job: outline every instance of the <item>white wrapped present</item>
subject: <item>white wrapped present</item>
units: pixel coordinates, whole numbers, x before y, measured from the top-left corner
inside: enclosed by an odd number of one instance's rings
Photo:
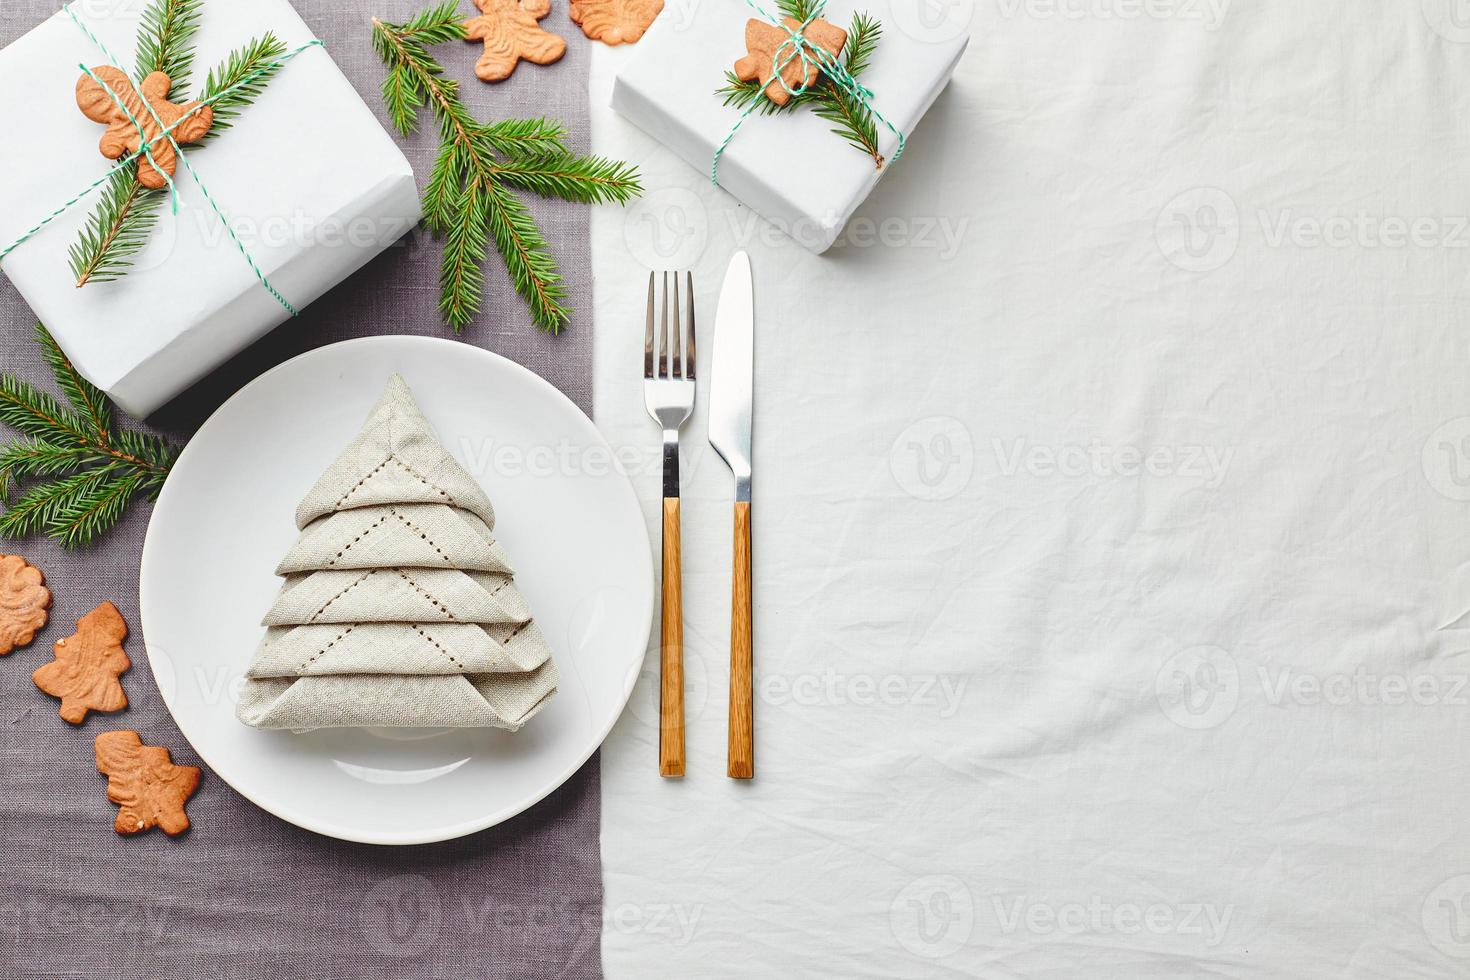
[[[129,273],[114,281],[76,285],[67,256],[102,194],[101,188],[35,232],[35,227],[114,166],[97,149],[104,129],[79,111],[75,89],[83,69],[110,63],[97,41],[131,74],[138,28],[146,4],[137,0],[79,0],[0,52],[0,130],[20,135],[0,184],[0,250],[15,244],[0,266],[83,374],[133,415],[145,416],[336,285],[413,228],[421,215],[411,166],[322,46],[312,46],[293,57],[227,131],[204,147],[184,147],[204,190],[181,164],[176,175],[178,213],[165,200],[157,223]],[[207,0],[194,42],[196,53],[188,95],[197,98],[208,72],[251,39],[271,32],[292,52],[315,39],[287,0]]]
[[[874,159],[831,132],[832,124],[814,115],[809,106],[769,117],[754,112],[741,124],[742,109],[724,106],[714,91],[724,85],[724,74],[745,52],[746,21],[760,16],[743,0],[708,0],[666,8],[614,81],[612,107],[708,176],[717,150],[729,140],[719,160],[718,185],[809,249],[819,253],[831,246],[850,217],[890,167],[876,168]],[[952,19],[953,4],[929,18],[926,0],[831,1],[823,18],[846,30],[855,11],[868,13],[882,22],[883,36],[870,66],[857,80],[872,92],[868,105],[911,141],[917,123],[947,84],[968,42],[968,17]],[[875,119],[880,155],[892,162],[899,143],[896,133]],[[772,0],[761,0],[766,14],[780,16]]]

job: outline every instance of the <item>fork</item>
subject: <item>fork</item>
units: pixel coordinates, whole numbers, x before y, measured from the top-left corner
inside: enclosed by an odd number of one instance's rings
[[[662,777],[682,777],[685,770],[685,747],[680,520],[679,430],[693,412],[696,381],[695,321],[692,273],[686,271],[687,339],[680,324],[678,273],[663,272],[661,304],[655,301],[656,272],[649,275],[644,357],[644,390],[646,409],[663,431],[662,590],[661,616],[659,766]],[[655,311],[660,329],[655,337]],[[670,300],[670,279],[674,287]]]

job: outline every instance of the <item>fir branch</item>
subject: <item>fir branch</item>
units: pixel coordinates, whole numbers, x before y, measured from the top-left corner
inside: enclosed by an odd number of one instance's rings
[[[849,92],[836,85],[825,69],[818,83],[794,94],[783,106],[764,96],[764,87],[757,78],[744,82],[728,69],[725,73],[725,84],[715,92],[723,98],[723,104],[744,111],[752,107],[761,115],[772,115],[810,106],[817,116],[834,124],[832,132],[873,158],[879,170],[885,161],[878,147],[878,134],[871,110]],[[841,55],[844,68],[855,80],[868,68],[882,35],[881,22],[865,13],[856,13],[852,19]],[[809,0],[781,0],[779,5],[783,14],[804,22],[812,11]]]
[[[438,153],[422,198],[425,225],[432,233],[439,235],[447,233],[453,224],[455,215],[460,207],[467,176],[467,168],[464,163],[464,153],[456,143],[444,143]]]
[[[383,84],[382,93],[394,125],[404,136],[411,135],[417,128],[417,112],[431,96],[437,100],[436,112],[440,114],[458,104],[458,83],[443,77],[443,70],[425,50],[424,46],[464,39],[465,32],[456,0],[446,0],[438,6],[425,9],[408,22],[401,24],[387,24],[374,17],[372,39],[374,50],[390,70]],[[473,128],[473,121],[465,112],[463,122]]]
[[[161,71],[169,75],[172,85],[170,96],[173,102],[187,102],[187,92],[194,59],[192,40],[198,29],[204,0],[155,0],[144,11],[137,39],[136,78],[140,81],[154,72]]]
[[[273,34],[268,33],[252,40],[229,55],[227,59],[208,74],[201,97],[205,100],[216,99],[212,104],[213,124],[204,141],[208,142],[230,128],[244,109],[255,102],[284,64],[278,61],[287,53],[287,46]]]
[[[55,475],[73,470],[85,462],[94,458],[92,451],[82,446],[60,446],[38,439],[22,438],[0,448],[0,502],[7,500],[12,486],[16,481]]]
[[[819,0],[777,0],[777,6],[783,15],[803,23],[811,17],[820,13]]]
[[[511,188],[581,203],[626,202],[642,192],[637,169],[623,162],[568,152],[563,127],[546,119],[503,120],[487,124],[476,120],[459,97],[459,86],[428,53],[426,46],[464,38],[462,17],[454,0],[426,9],[402,25],[373,20],[373,47],[388,68],[381,91],[393,125],[406,136],[416,131],[421,110],[428,106],[439,126],[440,147],[423,196],[425,226],[446,240],[441,273],[440,313],[457,332],[472,321],[482,305],[484,286],[482,266],[493,241],[517,291],[527,303],[535,324],[556,334],[571,316],[564,304],[565,290],[551,249],[527,208],[511,192]]]
[[[764,88],[758,79],[743,81],[736,77],[733,71],[726,70],[725,75],[726,84],[715,92],[723,97],[723,104],[743,110],[754,104],[759,115],[770,115],[792,111],[811,104],[819,98],[819,87],[815,86],[796,93],[783,105],[765,97]]]
[[[855,13],[849,28],[847,41],[842,52],[843,66],[850,75],[856,78],[862,75],[868,68],[882,36],[882,23],[865,13]]]
[[[439,307],[441,314],[457,331],[471,322],[480,309],[484,283],[482,265],[487,257],[488,206],[480,182],[472,179],[455,193],[452,206],[454,212],[448,216],[445,247],[441,271],[441,299]]]
[[[0,514],[0,537],[16,537],[42,532],[69,548],[89,544],[116,524],[131,503],[143,494],[151,499],[161,487],[179,450],[160,437],[117,426],[113,408],[100,391],[82,378],[46,329],[38,324],[35,337],[69,406],[11,374],[0,375],[0,421],[23,435],[0,449],[0,501],[8,500],[14,482],[37,480]]]
[[[26,435],[41,439],[53,439],[59,442],[84,443],[92,436],[84,420],[63,406],[52,396],[9,374],[0,375],[0,422]]]
[[[106,184],[97,206],[87,220],[78,239],[69,250],[71,272],[79,288],[91,282],[109,282],[127,275],[137,254],[147,244],[160,216],[165,191],[145,189],[138,180],[136,163],[114,173]]]
[[[49,533],[60,512],[85,494],[113,479],[114,475],[110,465],[76,472],[51,482],[32,487],[0,514],[0,537],[17,538],[37,533]],[[71,528],[63,528],[60,532],[69,536],[75,533]]]
[[[481,135],[494,153],[515,157],[525,157],[563,155],[568,152],[563,140],[567,130],[559,124],[542,118],[526,119],[507,119],[481,127]]]
[[[549,246],[530,214],[519,200],[492,181],[485,185],[487,223],[515,287],[527,302],[535,321],[555,334],[569,319],[570,311],[561,304],[565,290]]]
[[[819,117],[834,124],[832,132],[873,158],[876,168],[881,170],[885,161],[878,147],[878,135],[872,112],[862,101],[827,78],[820,90],[820,97],[812,110]],[[843,51],[843,67],[855,79],[868,68],[882,35],[881,23],[863,12],[853,16]]]
[[[136,470],[127,470],[110,463],[101,470],[108,474],[106,478],[90,481],[78,491],[62,496],[46,524],[46,533],[66,548],[74,548],[87,544],[103,531],[115,525],[136,496],[145,489],[146,476]]]
[[[558,154],[507,160],[493,165],[492,172],[504,183],[537,193],[542,196],[590,204],[613,202],[623,204],[633,197],[638,175],[635,168],[623,162],[595,156],[585,157]]]
[[[111,405],[104,394],[79,374],[69,358],[42,324],[38,323],[35,328],[35,339],[62,392],[66,397],[74,410],[86,423],[90,433],[106,443],[112,430],[114,419]]]

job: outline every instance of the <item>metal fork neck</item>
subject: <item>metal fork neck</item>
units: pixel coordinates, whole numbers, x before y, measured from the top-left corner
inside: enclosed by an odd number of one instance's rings
[[[680,494],[679,439],[678,429],[663,429],[663,498],[678,498]]]

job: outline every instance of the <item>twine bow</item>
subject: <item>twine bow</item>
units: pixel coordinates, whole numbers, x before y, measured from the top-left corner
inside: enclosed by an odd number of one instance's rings
[[[172,146],[177,160],[181,162],[261,284],[293,317],[299,311],[269,282],[177,142],[171,135],[174,130],[206,106],[211,106],[281,67],[309,49],[324,45],[319,39],[314,39],[275,59],[265,63],[232,86],[198,103],[170,126],[165,126],[154,107],[146,99],[141,100],[160,130],[157,136],[150,137],[142,121],[131,112],[117,93],[84,64],[78,67],[104,90],[140,134],[140,149],[126,157],[82,191],[70,199],[0,252],[0,262],[120,172],[144,156],[163,177],[170,193],[172,214],[177,215],[181,206],[176,181],[153,159],[152,146],[166,139]],[[113,66],[118,67],[118,60],[102,41],[67,7],[65,11],[72,21],[102,52]]]
[[[803,79],[812,77],[814,68],[851,96],[888,129],[897,138],[897,145],[890,162],[896,162],[904,151],[906,136],[883,116],[872,104],[874,93],[855,79],[836,56],[813,44],[805,36],[805,30],[825,12],[825,0],[818,0],[809,16],[793,30],[781,19],[772,17],[753,0],[744,0],[754,11],[788,35],[772,54],[772,76],[789,95],[796,96],[808,86],[793,88],[786,81],[783,72],[793,61],[800,61]],[[744,122],[759,105],[763,94],[745,109],[714,153],[710,173],[712,183],[719,187],[718,172],[721,158]]]

